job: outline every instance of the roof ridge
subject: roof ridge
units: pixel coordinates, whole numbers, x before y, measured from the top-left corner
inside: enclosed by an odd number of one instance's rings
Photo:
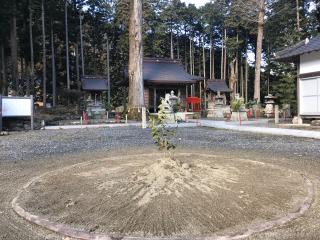
[[[297,43],[282,50],[275,53],[275,60],[286,59],[288,59],[299,56],[300,55],[305,53],[309,53],[314,51],[318,51],[320,50],[320,34],[317,35],[311,38],[307,38]],[[318,43],[319,41],[319,44],[316,43]]]

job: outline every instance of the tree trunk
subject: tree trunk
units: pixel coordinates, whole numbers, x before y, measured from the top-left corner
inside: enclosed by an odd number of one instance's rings
[[[245,62],[245,100],[247,104],[248,101],[248,62],[247,57],[246,55]]]
[[[2,72],[1,70],[2,80],[2,95],[7,95],[7,84],[6,67],[6,61],[4,49],[4,45],[2,43],[1,48],[1,68]]]
[[[254,99],[258,102],[256,103],[260,103],[261,99],[260,98],[260,88],[261,68],[261,64],[262,50],[262,46],[264,30],[264,23],[265,9],[265,5],[264,0],[260,0],[259,5],[258,25],[257,45],[256,54],[256,58],[255,75],[254,94]]]
[[[185,70],[188,71],[188,64],[187,49],[187,39],[186,41],[187,37],[186,32],[186,26],[184,29],[184,54],[185,62],[184,60],[185,64]]]
[[[244,100],[245,95],[244,97],[244,72],[243,63],[243,59],[241,56],[240,66],[241,70],[240,68],[240,88],[241,96]]]
[[[192,40],[192,75],[195,75],[195,50],[194,43]]]
[[[69,59],[69,46],[68,29],[68,3],[69,2],[65,1],[65,32],[66,50],[66,64],[67,82],[67,89],[70,90],[70,76]]]
[[[224,77],[224,37],[222,34],[222,39],[221,54],[221,69],[220,78],[224,80],[225,80]]]
[[[170,39],[170,55],[171,59],[174,59],[174,52],[173,39],[173,35],[172,28],[171,26]]]
[[[31,81],[30,86],[31,91],[30,91],[33,95],[34,91],[34,56],[33,39],[32,23],[33,19],[33,11],[31,5],[32,1],[30,0],[29,3],[29,30],[30,48],[30,77]]]
[[[204,39],[203,41],[203,77],[206,78],[206,57],[205,46]]]
[[[236,57],[230,64],[230,74],[229,83],[229,87],[231,91],[231,99],[234,99],[235,95],[237,91],[236,86],[237,81],[236,72]]]
[[[53,103],[53,107],[57,106],[56,105],[57,100],[56,96],[56,74],[55,53],[54,40],[53,27],[53,23],[51,19],[51,51],[52,75],[52,87]]]
[[[18,69],[17,48],[17,31],[15,11],[15,7],[14,6],[14,11],[12,16],[11,19],[11,24],[10,39],[11,55],[12,73],[12,79],[16,93],[17,95],[19,91],[19,83],[17,75]]]
[[[239,79],[239,50],[238,46],[239,40],[239,35],[237,31],[237,36],[236,40],[237,44],[236,55],[236,63],[235,65],[236,69],[235,67],[236,79],[236,89],[237,89],[236,93],[240,93],[241,92],[240,88]]]
[[[212,37],[210,33],[210,42],[209,57],[209,65],[210,63],[209,68],[209,78],[212,79]]]
[[[213,38],[211,33],[210,40],[210,79],[215,79],[215,60],[214,58],[215,56],[213,44]]]
[[[144,105],[144,95],[143,73],[142,69],[143,65],[143,57],[142,34],[142,0],[131,0],[130,12],[129,35],[129,67],[128,71],[129,75],[129,88],[128,111],[128,117],[131,119],[141,119],[141,109]]]
[[[108,93],[108,100],[107,98],[108,106],[109,110],[112,110],[110,109],[111,105],[111,94],[110,77],[110,51],[109,40],[107,37],[107,60],[106,58],[107,62],[107,77]]]
[[[189,38],[190,44],[189,51],[190,57],[189,55],[190,61],[190,74],[193,74],[192,61],[192,46],[191,37]]]
[[[203,63],[202,55],[201,51],[202,53],[202,48],[200,44],[200,39],[199,41],[199,49],[198,64],[198,76],[201,77],[203,73],[202,69]],[[197,50],[195,47],[195,54]]]
[[[203,74],[204,80],[204,84],[203,84],[204,89],[203,93],[204,91],[204,110],[208,109],[207,108],[207,104],[206,89],[206,61],[205,48],[205,44],[203,39],[203,70],[204,76]],[[211,53],[210,54],[210,63],[211,61]],[[201,92],[200,94],[200,99],[201,97]],[[210,52],[211,52],[211,48],[210,47]],[[210,68],[211,70],[211,65]],[[201,84],[200,87],[201,89]]]
[[[43,68],[43,106],[46,107],[46,81],[47,83],[46,76],[46,45],[45,26],[45,20],[44,5],[44,1],[46,0],[42,0],[41,10],[42,28],[42,42],[43,54],[42,58]]]
[[[297,32],[300,32],[300,5],[299,0],[296,0],[296,22]]]
[[[225,79],[226,81],[227,77],[227,69],[228,71],[227,66],[227,31],[225,28],[224,33],[224,40],[225,38],[224,43],[225,41],[224,50],[224,72],[223,79]]]
[[[179,34],[177,34],[177,59],[180,60],[180,53],[179,40]]]
[[[80,46],[81,50],[81,62],[82,76],[86,75],[85,74],[84,61],[84,52],[83,47],[84,49],[83,43],[84,45],[83,40],[83,33],[82,24],[83,16],[81,13],[79,18],[80,20],[80,40],[81,48]]]
[[[212,48],[212,79],[215,79],[215,50],[213,45]]]
[[[79,50],[78,43],[76,43],[75,46],[75,50],[76,66],[76,74],[77,88],[79,92],[81,89],[80,75],[79,62]]]

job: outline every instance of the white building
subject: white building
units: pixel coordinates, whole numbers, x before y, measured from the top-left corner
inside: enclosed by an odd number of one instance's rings
[[[320,34],[319,36],[299,42],[299,43],[284,50],[276,53],[276,60],[296,63],[298,68],[297,89],[297,100],[298,114],[302,119],[311,118],[320,118]]]

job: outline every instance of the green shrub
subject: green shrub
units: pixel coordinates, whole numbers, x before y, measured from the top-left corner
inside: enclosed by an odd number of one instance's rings
[[[244,100],[243,98],[240,98],[232,100],[231,104],[231,108],[233,112],[237,112],[241,110],[244,106]]]
[[[173,141],[173,139],[176,135],[176,128],[171,128],[166,125],[167,114],[165,112],[164,106],[162,103],[159,106],[158,116],[152,116],[150,119],[150,125],[152,137],[155,143],[158,147],[160,151],[164,151],[169,154],[169,158],[173,159],[173,156],[171,151],[175,149],[176,147],[172,141]],[[163,99],[161,99],[161,103],[162,102]]]

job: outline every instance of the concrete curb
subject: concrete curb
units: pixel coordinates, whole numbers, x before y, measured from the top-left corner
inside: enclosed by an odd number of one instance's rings
[[[211,236],[203,237],[165,237],[126,237],[118,238],[103,234],[97,234],[75,229],[70,227],[67,225],[53,222],[43,217],[38,216],[28,212],[19,205],[18,200],[23,190],[27,188],[37,180],[46,175],[57,170],[51,171],[36,177],[27,182],[18,193],[16,197],[12,200],[11,205],[14,211],[20,216],[30,222],[46,229],[71,238],[87,240],[114,240],[118,239],[125,240],[196,240],[232,240],[243,239],[255,234],[271,229],[277,226],[280,226],[302,216],[311,206],[314,198],[315,192],[313,182],[305,176],[303,176],[308,194],[299,206],[299,208],[295,211],[283,214],[275,219],[250,225],[242,230],[236,235],[229,236],[231,235],[220,236],[215,234]],[[61,170],[71,168],[77,166],[88,164],[88,162],[73,165],[60,169]]]
[[[274,128],[262,127],[239,125],[238,125],[227,123],[223,121],[218,121],[200,120],[200,125],[204,127],[209,127],[213,128],[231,130],[235,131],[248,132],[264,134],[276,135],[281,136],[291,136],[296,137],[307,138],[320,139],[320,131],[297,130],[293,129]]]
[[[248,132],[260,134],[265,134],[281,136],[290,136],[295,137],[316,139],[320,139],[320,131],[314,131],[302,130],[279,128],[264,127],[254,126],[250,126],[246,121],[241,125],[234,124],[223,121],[203,120],[198,120],[198,122],[193,120],[189,120],[191,121],[187,123],[171,124],[166,125],[169,127],[177,127],[181,128],[194,127],[207,127],[220,129],[237,131],[244,132]],[[48,130],[74,129],[104,128],[113,128],[136,127],[142,127],[141,123],[130,123],[126,124],[109,124],[87,125],[76,125],[54,126],[49,126],[44,129]]]

